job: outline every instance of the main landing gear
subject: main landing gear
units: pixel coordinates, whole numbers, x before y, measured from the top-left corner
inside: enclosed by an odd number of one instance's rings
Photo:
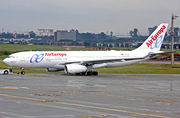
[[[26,75],[25,74],[24,68],[20,68],[21,72],[19,73],[16,74]]]
[[[98,74],[98,72],[96,71],[89,71],[88,70],[87,75],[92,75],[97,76]]]
[[[76,73],[76,75],[82,75],[93,76],[97,76],[98,74],[98,72],[96,71],[87,71],[89,72]]]

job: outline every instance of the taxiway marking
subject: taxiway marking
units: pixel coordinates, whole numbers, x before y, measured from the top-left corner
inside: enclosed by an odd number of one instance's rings
[[[18,87],[0,87],[0,89],[18,89]]]
[[[108,108],[98,107],[94,106],[86,105],[79,104],[69,103],[58,101],[49,100],[54,102],[56,103],[72,106],[77,106],[79,107],[90,108],[103,110],[110,111],[114,111],[123,113],[132,114],[132,116],[148,116],[152,117],[165,118],[171,118],[169,117],[160,115],[156,114],[149,114],[134,112],[128,111],[117,109]],[[18,96],[6,94],[0,94],[0,96],[4,96],[8,98],[17,98],[30,100],[37,101],[48,101],[46,100],[33,98],[25,97]]]

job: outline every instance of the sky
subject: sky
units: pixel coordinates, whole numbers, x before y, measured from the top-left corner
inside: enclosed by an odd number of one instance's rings
[[[59,30],[67,30],[76,29],[80,32],[87,33],[85,32],[94,33],[102,33],[100,32],[109,33],[112,31],[114,35],[119,35],[123,34],[125,35],[135,28],[137,28],[139,32],[146,33],[149,27],[157,26],[161,23],[169,23],[169,28],[171,25],[171,17],[172,13],[180,16],[180,0],[0,0],[0,33],[4,29],[5,32],[18,32],[16,33],[27,31],[35,31],[35,32],[39,29],[54,29],[54,31]],[[180,27],[180,17],[175,20],[175,27]]]

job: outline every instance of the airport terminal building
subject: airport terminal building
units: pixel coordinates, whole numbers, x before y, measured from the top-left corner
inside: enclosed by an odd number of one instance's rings
[[[68,41],[76,41],[76,32],[69,32],[66,30],[56,30],[58,31],[54,32],[54,42]]]

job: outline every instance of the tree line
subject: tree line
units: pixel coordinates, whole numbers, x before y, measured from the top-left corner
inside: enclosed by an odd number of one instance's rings
[[[105,42],[107,43],[112,42],[116,43],[121,42],[135,42],[140,41],[138,42],[142,41],[141,42],[145,40],[148,36],[142,36],[138,35],[138,29],[136,28],[135,27],[133,31],[132,29],[129,33],[129,35],[133,38],[123,38],[113,39],[112,35],[108,35],[103,32],[97,34],[93,33],[88,33],[90,32],[84,33],[79,33],[79,31],[74,29],[72,29],[68,32],[76,32],[76,37],[77,41],[81,41],[84,42],[85,45],[89,45],[93,42],[100,42],[104,43]],[[46,40],[52,41],[54,40],[54,36],[37,36],[32,30],[28,35],[20,34],[17,35],[16,38],[42,38],[43,40],[44,41],[48,41]],[[15,38],[13,34],[11,33],[7,33],[3,32],[0,36],[0,38]],[[175,27],[174,30],[175,34],[174,38],[175,36],[175,41],[179,40],[178,34],[180,30],[180,28],[179,27]],[[149,27],[148,29],[149,35],[158,27],[156,26],[152,27]],[[168,38],[166,33],[165,40],[170,40],[170,38],[169,36]],[[168,31],[170,34],[171,29]],[[110,33],[113,34],[113,32]]]

